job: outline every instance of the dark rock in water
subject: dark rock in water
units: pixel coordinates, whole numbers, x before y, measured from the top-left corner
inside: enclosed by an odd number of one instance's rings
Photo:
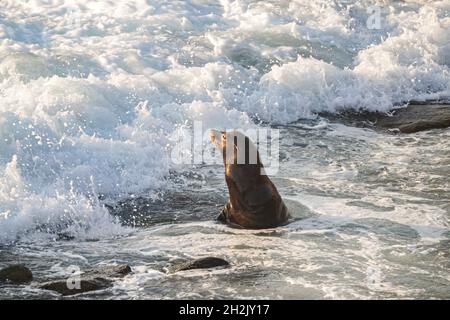
[[[155,200],[141,197],[125,199],[113,205],[105,205],[110,213],[112,215],[119,218],[122,224],[135,227],[147,227],[163,223],[173,223],[173,221],[181,221],[185,222],[194,221],[206,221],[210,220],[211,214],[216,212],[228,198],[220,193],[207,193],[186,195],[185,192],[170,192],[163,195],[161,199]],[[172,172],[174,182],[181,178],[178,175]]]
[[[106,277],[111,278],[122,277],[132,272],[131,267],[128,265],[125,264],[121,265],[113,265],[101,266],[86,270],[83,274],[83,276],[87,276],[94,277],[98,276],[101,277]]]
[[[69,234],[65,233],[57,233],[56,236],[57,236],[56,239],[58,241],[70,241],[75,239],[75,237]]]
[[[103,278],[90,278],[84,279],[82,278],[79,283],[80,284],[75,285],[64,280],[53,281],[45,283],[39,286],[40,289],[55,291],[65,296],[73,295],[86,292],[99,290],[107,288],[112,285],[112,280],[107,279]]]
[[[21,284],[30,282],[33,278],[32,272],[26,267],[22,265],[13,265],[11,266],[10,266],[0,270],[0,283],[4,282],[8,283],[17,284]]]
[[[54,281],[47,282],[39,286],[40,289],[50,290],[55,291],[65,296],[104,289],[113,285],[113,278],[120,278],[132,272],[130,266],[126,265],[118,265],[116,266],[101,266],[86,270],[79,277],[79,283],[76,283],[75,277],[71,276],[71,279],[61,279]]]
[[[397,130],[403,133],[412,133],[426,130],[444,128],[450,127],[450,105],[443,103],[433,103],[429,102],[428,104],[410,104],[405,108],[396,109],[389,115],[385,113],[375,112],[368,112],[364,111],[360,112],[346,110],[338,114],[324,113],[320,113],[320,115],[332,121],[341,122],[347,125],[351,125],[359,127],[371,127]]]
[[[409,105],[407,108],[395,110],[392,116],[382,115],[377,119],[376,125],[380,127],[391,129],[398,129],[404,133],[412,133],[430,129],[445,128],[450,127],[450,105],[429,104],[427,105]]]
[[[175,272],[182,271],[197,269],[214,268],[214,267],[229,266],[228,262],[220,258],[214,257],[207,257],[203,258],[197,259],[196,260],[184,263],[175,267]]]

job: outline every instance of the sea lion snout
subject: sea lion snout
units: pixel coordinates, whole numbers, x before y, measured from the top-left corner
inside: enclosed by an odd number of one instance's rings
[[[210,129],[209,134],[210,139],[213,144],[220,150],[223,150],[226,145],[226,131],[222,131],[213,129]]]
[[[210,139],[212,143],[218,147],[219,147],[218,142],[220,142],[221,138],[221,132],[217,130],[211,129],[210,128],[209,135]]]

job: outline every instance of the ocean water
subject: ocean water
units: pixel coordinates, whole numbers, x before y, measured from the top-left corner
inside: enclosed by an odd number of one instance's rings
[[[37,282],[67,275],[67,267],[74,265],[84,268],[103,263],[129,263],[135,272],[105,291],[82,295],[77,298],[450,298],[450,130],[444,129],[402,136],[333,123],[317,115],[321,112],[338,112],[346,109],[387,112],[412,100],[433,100],[450,98],[450,1],[261,1],[43,0],[1,0],[0,5],[0,266],[20,262],[32,267]],[[280,169],[271,177],[283,197],[311,214],[282,228],[262,231],[234,230],[213,221],[227,197],[222,164],[179,164],[173,161],[172,150],[190,132],[196,120],[205,128],[280,129]],[[220,256],[232,262],[229,269],[169,274],[165,269],[180,260],[212,255]],[[35,288],[34,283],[23,287],[0,286],[0,298],[58,298],[52,294]],[[189,144],[182,151],[189,155],[192,151]]]

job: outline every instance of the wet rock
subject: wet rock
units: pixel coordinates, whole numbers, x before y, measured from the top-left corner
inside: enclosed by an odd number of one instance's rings
[[[209,221],[213,212],[217,212],[219,207],[223,207],[222,203],[226,202],[228,198],[221,193],[213,194],[192,194],[186,195],[186,192],[173,192],[165,193],[162,199],[154,200],[143,197],[131,198],[125,199],[114,205],[105,205],[112,216],[118,217],[122,224],[135,227],[148,227],[163,223],[173,223],[173,221],[181,221],[185,222],[202,220]],[[181,178],[172,172],[174,182]],[[186,174],[188,178],[192,177],[188,174]],[[197,179],[193,175],[192,179]]]
[[[39,286],[40,289],[55,291],[65,296],[73,295],[86,292],[99,290],[107,288],[111,286],[113,281],[109,279],[101,278],[82,278],[79,283],[80,284],[75,284],[70,281],[64,280],[53,281],[45,283]]]
[[[101,266],[85,270],[79,277],[79,282],[74,275],[69,278],[50,281],[40,285],[39,288],[42,289],[55,291],[65,296],[73,295],[81,293],[105,289],[112,286],[114,279],[122,277],[132,272],[130,265],[113,265]]]
[[[376,125],[380,127],[391,129],[397,129],[404,133],[411,133],[433,129],[450,127],[450,105],[428,104],[430,105],[410,105],[406,108],[395,110],[392,116],[380,115],[377,120]]]
[[[93,277],[100,277],[115,278],[122,277],[132,272],[131,268],[129,265],[123,264],[121,265],[111,265],[101,266],[86,270],[83,274],[84,276]]]
[[[75,239],[75,237],[69,234],[65,233],[57,233],[56,236],[56,240],[59,241],[71,241]]]
[[[387,114],[378,112],[372,112],[362,111],[362,112],[347,110],[338,114],[324,113],[319,114],[333,122],[338,122],[357,127],[366,127],[396,130],[403,133],[412,133],[427,130],[450,127],[450,104],[446,103],[433,103],[429,102],[428,104],[409,104],[408,107],[394,110],[391,114]]]
[[[214,257],[204,257],[206,258],[202,258],[191,261],[175,266],[175,272],[182,271],[197,269],[202,269],[218,267],[224,267],[229,266],[228,262],[220,258]]]
[[[0,270],[0,283],[4,283],[21,284],[30,282],[33,278],[32,272],[26,267],[22,265],[12,265]]]

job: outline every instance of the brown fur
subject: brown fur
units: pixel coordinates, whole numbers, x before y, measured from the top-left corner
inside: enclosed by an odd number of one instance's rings
[[[250,164],[249,155],[249,148],[256,148],[249,139],[238,132],[230,133],[224,132],[212,131],[211,136],[211,140],[222,151],[225,168],[225,177],[229,192],[230,198],[219,217],[220,220],[234,226],[251,229],[259,229],[276,227],[285,224],[289,218],[288,211],[282,199],[274,185],[267,175],[260,173],[263,169],[263,165],[260,160],[259,154],[256,150],[257,159],[256,164]],[[237,141],[234,134],[239,134],[245,137],[245,161],[242,165],[237,163]],[[226,161],[226,154],[227,138],[234,137],[233,143],[227,145],[235,147],[234,149],[232,161]]]

